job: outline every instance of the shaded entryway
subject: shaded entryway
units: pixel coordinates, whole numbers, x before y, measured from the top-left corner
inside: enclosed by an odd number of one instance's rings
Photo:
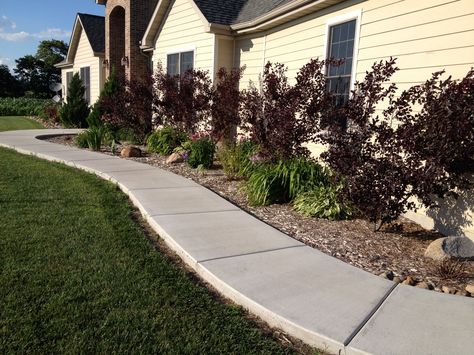
[[[126,57],[125,44],[125,9],[120,6],[116,6],[111,12],[109,18],[109,74],[113,67],[116,71],[116,72],[119,77],[125,77],[125,67],[124,65],[127,59]]]

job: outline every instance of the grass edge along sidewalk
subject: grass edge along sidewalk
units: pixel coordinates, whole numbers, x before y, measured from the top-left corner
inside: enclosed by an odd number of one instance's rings
[[[295,349],[284,347],[246,318],[239,307],[216,302],[211,292],[195,282],[191,276],[171,262],[167,256],[155,250],[146,237],[142,228],[133,219],[134,210],[127,198],[116,186],[90,174],[60,164],[47,162],[0,148],[0,292],[0,347],[7,353],[70,353],[83,352],[106,353],[266,353],[271,354],[292,353]]]
[[[0,131],[7,131],[25,129],[39,129],[44,128],[39,122],[35,121],[23,116],[0,116]]]

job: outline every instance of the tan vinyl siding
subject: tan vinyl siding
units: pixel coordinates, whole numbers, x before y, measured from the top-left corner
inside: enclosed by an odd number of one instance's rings
[[[194,67],[198,69],[207,70],[213,75],[214,52],[214,34],[206,33],[203,22],[196,10],[188,0],[175,0],[172,4],[156,39],[154,48],[153,61],[155,67],[160,61],[166,71],[167,55],[172,52],[195,50],[195,56]]]
[[[94,55],[92,48],[84,31],[81,29],[81,34],[76,52],[74,56],[74,63],[72,69],[74,73],[79,73],[81,67],[90,67],[90,94],[91,104],[95,103],[99,96],[104,83],[103,67],[102,66],[103,57],[95,56]],[[72,68],[62,69],[62,82],[65,88],[66,84],[66,72],[71,71]],[[65,97],[67,94],[67,90],[63,95]]]
[[[233,68],[234,41],[233,39],[223,38],[216,36],[216,66],[215,71],[219,70],[220,68],[224,68],[229,69]]]
[[[244,89],[248,87],[250,82],[251,82],[258,87],[259,83],[259,75],[261,74],[264,63],[264,48],[265,36],[261,36],[257,37],[250,37],[236,40],[235,45],[234,67],[246,65],[246,68],[240,83],[240,89]]]
[[[248,66],[243,86],[250,80],[257,81],[263,65],[268,61],[285,63],[289,68],[288,76],[293,79],[300,67],[314,57],[325,58],[326,22],[332,18],[356,11],[361,11],[361,22],[357,69],[357,79],[362,79],[365,72],[376,61],[394,56],[398,58],[397,65],[401,69],[393,78],[403,88],[426,80],[432,72],[444,69],[456,79],[465,75],[470,67],[474,65],[474,0],[426,0],[422,1],[396,0],[370,0],[365,2],[348,1],[323,11],[312,14],[265,32],[236,40],[236,61]]]

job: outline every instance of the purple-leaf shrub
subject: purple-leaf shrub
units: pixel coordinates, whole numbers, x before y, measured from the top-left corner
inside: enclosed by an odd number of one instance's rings
[[[391,120],[393,112],[391,104],[395,99],[396,86],[388,82],[397,70],[394,58],[388,61],[375,63],[367,73],[363,81],[357,82],[350,98],[346,105],[339,109],[338,115],[347,118],[347,127],[336,120],[329,128],[329,133],[321,137],[324,143],[329,144],[329,150],[322,154],[322,158],[338,173],[340,178],[345,184],[344,197],[352,203],[360,212],[364,216],[374,223],[374,229],[378,230],[384,223],[392,221],[410,208],[414,208],[414,204],[409,200],[412,195],[411,178],[411,168],[408,164],[397,139],[396,130]],[[390,106],[379,114],[376,108],[384,101]]]
[[[223,68],[219,69],[216,75],[216,82],[213,90],[211,110],[211,134],[215,142],[222,141],[231,144],[235,142],[236,136],[236,129],[240,124],[239,108],[241,99],[241,93],[239,89],[239,82],[246,67],[234,68],[230,70]]]
[[[132,130],[135,136],[139,141],[143,141],[148,133],[152,130],[152,81],[150,76],[145,79],[128,81],[123,79],[120,88],[111,94],[101,98],[101,106],[105,112],[101,118],[102,122],[110,129],[115,130],[124,129],[128,129]]]
[[[181,75],[171,76],[167,74],[159,63],[154,75],[154,85],[153,102],[158,124],[168,124],[190,133],[207,125],[210,115],[212,95],[212,83],[207,72],[199,70],[188,70]]]
[[[419,169],[413,170],[412,181],[416,196],[427,206],[434,206],[433,196],[443,197],[449,194],[456,197],[456,190],[472,188],[474,184],[472,175],[474,171],[474,71],[472,68],[463,79],[455,81],[450,77],[442,80],[443,71],[434,73],[424,84],[415,86],[404,92],[394,105],[395,117],[401,123],[398,130],[398,138],[409,160],[413,163],[421,165]]]

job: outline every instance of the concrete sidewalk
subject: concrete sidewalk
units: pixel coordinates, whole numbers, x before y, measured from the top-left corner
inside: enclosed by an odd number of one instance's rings
[[[188,179],[154,167],[128,160],[38,140],[38,136],[76,133],[78,130],[29,130],[0,133],[0,145],[45,159],[64,163],[96,174],[119,185],[139,209],[148,222],[173,250],[177,253],[201,276],[223,294],[269,323],[310,344],[333,353],[360,354],[474,354],[474,299],[438,293],[392,283],[310,248],[249,215],[216,194]]]

